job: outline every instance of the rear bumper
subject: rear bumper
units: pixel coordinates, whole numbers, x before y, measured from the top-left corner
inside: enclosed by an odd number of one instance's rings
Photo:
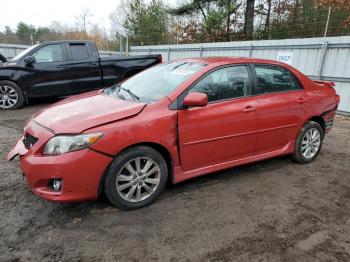
[[[26,127],[25,131],[39,139],[29,150],[24,146],[23,137],[18,141],[15,147],[11,150],[7,156],[8,161],[19,155],[20,157],[20,166],[30,188],[33,193],[46,200],[64,202],[71,202],[87,200],[93,200],[98,198],[98,194],[100,181],[103,174],[112,159],[109,157],[88,149],[77,151],[55,156],[44,156],[41,152],[47,141],[55,135],[52,132],[41,126],[32,122]],[[62,187],[60,191],[54,191],[49,184],[52,179],[62,179]]]
[[[325,132],[326,134],[329,133],[333,126],[334,122],[334,118],[336,113],[336,109],[332,110],[325,112],[322,116],[323,119],[325,124]]]

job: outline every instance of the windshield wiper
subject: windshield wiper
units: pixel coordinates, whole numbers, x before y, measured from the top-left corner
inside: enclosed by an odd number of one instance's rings
[[[120,95],[121,85],[119,82],[118,84],[116,84],[107,88],[106,90],[109,90],[109,94],[111,94],[116,93],[118,97],[124,100],[125,100],[125,98],[121,93]]]
[[[131,96],[135,99],[138,100],[140,100],[140,98],[134,93],[129,89],[122,87],[120,88],[125,91]]]
[[[134,93],[130,90],[126,88],[122,87],[123,86],[119,83],[114,85],[110,87],[109,88],[111,93],[116,93],[121,99],[125,100],[125,97],[119,92],[122,90],[126,92],[135,100],[140,100],[140,98]]]

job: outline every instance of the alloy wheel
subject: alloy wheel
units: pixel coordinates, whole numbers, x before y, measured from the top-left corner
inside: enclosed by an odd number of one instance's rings
[[[120,170],[116,178],[116,188],[119,195],[125,200],[129,202],[139,202],[144,200],[150,197],[156,190],[160,184],[161,172],[159,165],[155,161],[150,158],[146,157],[137,157],[127,162]]]
[[[318,129],[316,128],[312,128],[308,130],[303,137],[301,146],[301,150],[303,155],[306,159],[310,159],[314,157],[317,153],[320,147],[321,143],[321,135]]]
[[[19,99],[19,96],[15,89],[10,86],[4,85],[2,86],[0,86],[0,108],[3,109],[8,109],[14,107],[17,103]]]

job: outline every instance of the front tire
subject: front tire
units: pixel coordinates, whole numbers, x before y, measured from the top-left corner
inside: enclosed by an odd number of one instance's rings
[[[17,109],[23,107],[25,103],[25,98],[23,93],[19,86],[15,83],[10,81],[0,81],[0,109],[7,110]]]
[[[302,164],[306,164],[311,162],[315,160],[321,149],[323,141],[324,136],[324,132],[321,126],[317,122],[307,121],[299,133],[295,145],[295,149],[292,158],[295,162]]]
[[[154,202],[159,196],[164,189],[167,181],[168,174],[167,163],[159,152],[149,147],[143,146],[138,146],[133,148],[128,149],[120,154],[112,163],[107,172],[104,185],[106,195],[110,202],[116,206],[125,209],[134,209],[146,206]]]

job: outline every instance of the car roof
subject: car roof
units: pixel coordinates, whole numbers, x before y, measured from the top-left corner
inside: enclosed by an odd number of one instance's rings
[[[196,58],[190,58],[180,59],[180,61],[187,61],[204,63],[209,65],[209,64],[213,65],[214,64],[225,65],[223,64],[242,63],[261,63],[272,64],[283,65],[285,66],[286,64],[275,60],[265,59],[256,58],[242,57],[200,57]]]
[[[89,40],[58,40],[56,41],[50,41],[39,43],[42,44],[50,44],[65,43],[94,43],[93,41]]]

